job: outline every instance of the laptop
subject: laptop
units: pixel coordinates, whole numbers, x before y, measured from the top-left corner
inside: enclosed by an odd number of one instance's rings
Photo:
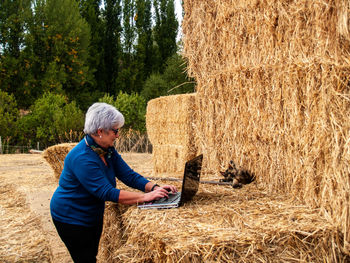
[[[189,201],[194,197],[198,190],[200,181],[200,175],[202,164],[203,155],[202,154],[186,162],[182,184],[182,188],[181,192],[173,193],[169,193],[169,198],[162,198],[158,200],[138,205],[138,208],[143,209],[156,209],[175,208],[180,206]]]

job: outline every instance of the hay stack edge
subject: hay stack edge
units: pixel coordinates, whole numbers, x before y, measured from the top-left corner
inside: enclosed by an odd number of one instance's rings
[[[147,133],[153,148],[153,168],[155,174],[168,173],[182,174],[184,170],[184,165],[186,161],[196,156],[197,152],[195,133],[193,129],[195,112],[195,102],[196,94],[187,94],[183,95],[177,95],[162,97],[149,101],[147,106],[146,123]]]
[[[170,171],[182,177],[184,160],[200,152],[204,154],[204,177],[219,177],[219,170],[224,168],[230,160],[258,176],[256,182],[241,189],[233,189],[229,186],[202,185],[193,201],[178,209],[150,211],[108,203],[105,215],[104,228],[99,255],[99,262],[350,262],[350,256],[350,142],[350,84],[350,57],[349,2],[344,0],[294,1],[271,0],[233,1],[226,0],[210,1],[184,0],[184,55],[189,61],[189,72],[197,81],[197,93],[159,98],[149,102],[147,110],[147,129],[154,148],[154,173],[160,176]],[[158,183],[169,183],[165,178]]]
[[[49,164],[53,170],[55,176],[58,180],[63,169],[64,164],[64,160],[69,151],[74,148],[77,144],[78,143],[65,143],[57,145],[56,145],[49,147],[43,151],[43,156],[45,159]]]

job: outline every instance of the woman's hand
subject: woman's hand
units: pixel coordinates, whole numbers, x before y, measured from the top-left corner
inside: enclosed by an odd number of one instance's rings
[[[145,202],[148,202],[160,199],[164,197],[168,198],[169,196],[169,192],[177,193],[177,189],[175,186],[171,185],[165,185],[161,187],[157,186],[153,191],[147,190],[150,192],[145,193],[131,192],[123,190],[120,191],[119,198],[119,203],[128,204],[137,204]],[[145,185],[150,189],[153,185],[153,183],[149,182],[149,185]]]
[[[157,187],[156,189],[150,192],[144,194],[144,198],[143,202],[149,202],[155,200],[157,200],[164,197],[168,198],[168,191],[162,187]]]
[[[171,185],[165,185],[160,187],[163,188],[169,192],[175,193],[178,192],[177,188],[175,186]]]

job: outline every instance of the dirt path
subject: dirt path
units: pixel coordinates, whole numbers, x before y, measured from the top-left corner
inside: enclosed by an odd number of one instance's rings
[[[41,225],[39,229],[41,228],[51,250],[51,257],[50,261],[56,263],[65,263],[72,262],[68,252],[62,242],[59,238],[51,220],[49,209],[50,198],[57,186],[57,181],[54,176],[51,168],[40,154],[17,154],[13,155],[0,155],[0,173],[1,187],[7,186],[11,186],[12,192],[12,196],[23,195],[27,206],[22,209],[18,208],[18,211],[10,213],[5,210],[1,213],[9,216],[19,218],[26,214],[31,213],[35,217],[40,219]],[[132,154],[128,153],[122,155],[125,161],[136,171],[146,176],[150,176],[152,171],[151,158],[151,154]],[[15,237],[22,240],[16,240],[17,243],[28,243],[28,239],[36,239],[32,236],[15,235],[18,229],[0,225],[0,232],[12,233]],[[5,243],[0,245],[0,261],[10,260],[7,257],[8,249]],[[18,261],[21,261],[21,254],[25,253],[23,247],[20,254],[18,250]],[[25,257],[30,259],[30,254]],[[3,243],[7,241],[0,240]]]

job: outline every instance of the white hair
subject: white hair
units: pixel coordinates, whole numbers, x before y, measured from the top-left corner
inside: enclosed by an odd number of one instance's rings
[[[124,117],[115,107],[106,103],[95,103],[90,106],[86,114],[85,121],[84,129],[84,133],[89,135],[97,133],[98,129],[108,130],[116,126],[119,128],[123,126],[125,121]]]

